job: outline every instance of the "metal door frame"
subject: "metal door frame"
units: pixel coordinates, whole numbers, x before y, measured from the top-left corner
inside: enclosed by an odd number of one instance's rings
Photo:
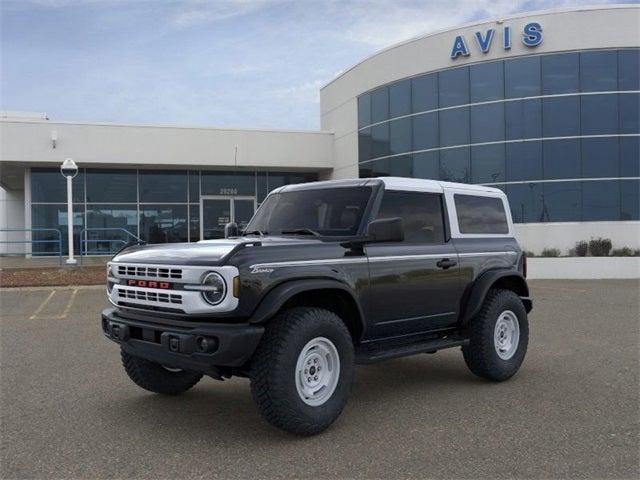
[[[200,226],[200,239],[204,240],[204,201],[207,200],[226,200],[230,202],[230,221],[235,223],[235,200],[249,200],[253,201],[254,211],[255,212],[257,208],[257,199],[255,196],[245,195],[246,196],[238,195],[200,195],[200,210],[199,214]]]

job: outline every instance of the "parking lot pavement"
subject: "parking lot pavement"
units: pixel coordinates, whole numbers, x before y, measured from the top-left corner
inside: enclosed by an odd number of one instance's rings
[[[1,478],[269,478],[292,477],[337,478],[414,478],[418,477],[471,478],[535,477],[540,478],[638,478],[639,408],[638,390],[639,288],[638,281],[533,281],[534,311],[531,316],[531,343],[523,368],[516,377],[506,383],[491,383],[474,378],[467,370],[458,349],[401,359],[356,369],[356,381],[349,404],[336,424],[321,436],[301,439],[279,432],[262,421],[251,401],[247,379],[235,379],[221,383],[207,378],[181,397],[163,397],[141,390],[128,379],[120,365],[117,347],[101,336],[98,313],[106,304],[103,288],[25,289],[0,291],[1,323],[1,400],[2,427]]]

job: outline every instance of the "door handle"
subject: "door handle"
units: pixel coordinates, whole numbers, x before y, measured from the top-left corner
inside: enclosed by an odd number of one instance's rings
[[[457,261],[449,259],[450,258],[446,258],[441,260],[436,263],[437,267],[441,268],[446,270],[447,269],[456,265],[457,265]]]

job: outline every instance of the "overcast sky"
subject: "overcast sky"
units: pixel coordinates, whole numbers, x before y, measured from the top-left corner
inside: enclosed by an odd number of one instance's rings
[[[377,50],[417,35],[471,21],[527,11],[592,3],[579,1],[547,0],[241,0],[1,0],[1,76],[0,109],[45,112],[53,119],[61,120],[308,129],[319,128],[319,87],[345,69]]]

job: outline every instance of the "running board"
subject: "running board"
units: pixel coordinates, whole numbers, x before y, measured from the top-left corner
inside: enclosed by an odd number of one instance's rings
[[[362,346],[356,350],[356,355],[355,362],[359,364],[368,364],[391,359],[423,353],[434,353],[438,350],[467,345],[469,344],[469,339],[458,336],[451,336],[446,338],[431,339],[405,344],[389,346],[382,345],[378,345],[374,347]]]

